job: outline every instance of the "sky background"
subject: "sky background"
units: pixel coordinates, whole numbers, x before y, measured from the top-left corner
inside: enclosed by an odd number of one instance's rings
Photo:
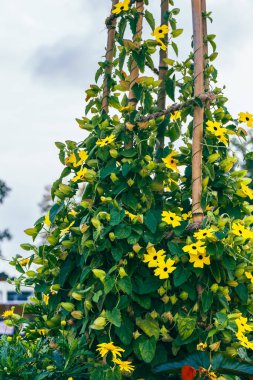
[[[54,144],[55,141],[64,141],[68,139],[79,141],[84,138],[85,132],[79,129],[75,121],[76,117],[84,116],[85,98],[84,90],[93,82],[98,60],[103,60],[106,41],[106,30],[104,26],[104,20],[110,12],[111,0],[0,0],[0,129],[1,133],[0,146],[0,176],[12,190],[0,210],[0,230],[8,226],[13,236],[12,241],[4,243],[1,248],[6,259],[25,252],[19,248],[19,244],[30,240],[22,231],[31,226],[41,216],[38,204],[41,200],[45,185],[51,184],[58,177],[62,167],[58,159],[58,151]],[[230,111],[236,116],[239,111],[253,112],[252,96],[253,80],[252,62],[253,58],[252,42],[253,38],[253,0],[208,0],[208,9],[213,11],[213,24],[209,26],[210,33],[217,34],[217,42],[219,54],[216,64],[219,70],[219,84],[226,84],[226,94],[229,98]],[[192,32],[190,0],[175,0],[175,6],[181,8],[181,14],[178,20],[178,26],[186,31],[178,41],[182,57],[188,54]],[[159,0],[150,0],[150,7],[159,19]],[[0,260],[0,271],[13,272],[7,262]]]

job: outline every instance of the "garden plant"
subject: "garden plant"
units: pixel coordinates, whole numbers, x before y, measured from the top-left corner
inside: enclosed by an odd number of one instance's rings
[[[108,39],[105,60],[99,63],[94,82],[86,92],[86,115],[77,121],[80,128],[90,133],[80,142],[69,141],[56,143],[63,168],[61,175],[52,185],[51,194],[54,204],[33,226],[25,231],[35,241],[20,245],[27,253],[26,257],[17,256],[11,262],[21,274],[15,281],[17,288],[23,283],[34,287],[35,293],[32,304],[26,305],[24,313],[33,316],[26,326],[21,327],[27,319],[15,313],[14,309],[5,312],[6,325],[16,325],[17,333],[11,338],[3,338],[0,344],[1,359],[0,372],[3,379],[65,379],[118,380],[128,378],[139,380],[172,379],[250,379],[253,374],[253,318],[253,214],[251,179],[238,163],[238,159],[230,146],[231,137],[245,144],[248,130],[253,127],[253,116],[246,110],[238,110],[237,118],[229,113],[223,87],[219,87],[214,62],[217,56],[215,35],[207,33],[208,22],[212,20],[204,0],[192,0],[193,30],[193,43],[186,60],[178,60],[177,40],[184,31],[176,20],[180,11],[173,0],[156,0],[157,7],[161,7],[161,19],[156,21],[149,7],[149,0],[112,0],[112,14],[106,20]],[[77,202],[75,195],[83,187],[82,200]],[[36,243],[42,233],[47,238],[43,244]],[[247,162],[253,161],[253,153],[246,153]]]

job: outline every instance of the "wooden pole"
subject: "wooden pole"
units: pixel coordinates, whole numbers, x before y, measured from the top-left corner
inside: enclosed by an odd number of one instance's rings
[[[139,76],[139,69],[137,63],[133,59],[132,63],[130,75],[130,84],[128,100],[128,104],[133,107],[136,108],[137,102],[135,95],[133,91],[133,87],[136,82],[136,81]],[[136,8],[139,14],[139,17],[136,29],[136,33],[133,37],[133,42],[135,42],[137,46],[140,45],[142,34],[143,24],[143,20],[144,2],[142,1],[137,1],[136,4]]]
[[[198,106],[196,106],[194,110],[193,135],[192,144],[192,204],[193,222],[198,224],[202,223],[204,216],[203,210],[201,207],[202,181],[202,149],[203,131],[204,109]],[[192,10],[194,42],[194,97],[198,96],[204,92],[204,56],[203,41],[202,18],[201,0],[192,0]]]
[[[165,38],[166,50],[164,50],[160,49],[159,72],[159,80],[161,80],[158,96],[157,106],[159,111],[164,111],[166,107],[166,96],[165,81],[166,75],[168,68],[168,64],[163,61],[168,57],[168,50],[167,45],[168,39],[168,35],[166,35]],[[168,11],[169,7],[169,0],[161,0],[161,25],[168,25],[168,18],[166,18],[166,12]],[[164,147],[164,132],[162,127],[158,129],[157,140],[158,140],[157,149],[165,148]]]
[[[206,14],[206,0],[202,0],[202,6],[201,4],[202,10],[202,23],[203,37],[204,43],[203,47],[204,61],[204,68],[207,68],[208,62],[208,43],[207,38],[208,34],[207,27],[207,19],[204,14]],[[205,79],[204,77],[204,83],[205,91],[208,92],[209,90],[209,80],[207,76]]]
[[[108,65],[105,70],[105,75],[103,85],[102,109],[103,110],[107,113],[109,112],[109,105],[108,98],[110,90],[109,91],[108,81],[110,74],[111,76],[112,70],[112,64],[114,53],[115,38],[116,18],[112,18],[112,20],[107,24],[108,32],[107,43],[106,56],[106,60]],[[120,1],[118,0],[112,0],[112,9],[113,11],[115,5]]]

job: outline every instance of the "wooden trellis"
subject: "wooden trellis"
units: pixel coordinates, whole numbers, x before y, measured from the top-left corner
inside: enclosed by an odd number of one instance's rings
[[[147,121],[158,117],[162,115],[168,115],[176,111],[194,104],[194,115],[192,145],[192,205],[193,221],[197,227],[201,225],[204,217],[204,213],[201,205],[202,183],[203,126],[204,122],[204,106],[208,107],[214,98],[214,94],[209,91],[209,80],[204,78],[204,70],[208,63],[207,26],[206,18],[204,15],[206,12],[206,0],[192,0],[193,39],[194,43],[194,97],[183,103],[170,105],[166,110],[166,100],[165,81],[166,73],[168,68],[164,60],[168,55],[168,50],[164,51],[160,48],[159,70],[155,69],[153,71],[158,74],[161,81],[157,104],[159,112],[145,116],[141,116],[137,121]],[[106,21],[108,32],[108,36],[106,58],[108,65],[106,69],[103,88],[103,93],[102,108],[105,112],[109,112],[108,99],[110,90],[108,84],[108,78],[112,71],[112,64],[115,41],[115,30],[117,18],[115,15],[111,14]],[[135,109],[137,105],[137,101],[133,91],[133,87],[139,76],[139,71],[137,63],[133,60],[131,67],[130,78],[130,86],[128,98],[128,103]],[[137,26],[136,33],[133,37],[133,41],[137,47],[141,40],[143,24],[144,1],[140,0],[132,0],[131,3],[136,3],[136,8],[139,14],[139,18]],[[169,8],[169,0],[161,0],[161,24],[167,24],[166,13]],[[158,132],[158,143],[157,147],[164,148],[164,137]],[[203,107],[201,107],[195,101],[196,97],[202,101]],[[112,6],[118,3],[120,0],[112,0]],[[125,148],[132,146],[130,142]]]

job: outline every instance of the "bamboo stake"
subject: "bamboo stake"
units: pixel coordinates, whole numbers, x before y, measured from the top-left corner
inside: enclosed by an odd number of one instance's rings
[[[128,100],[128,104],[133,107],[136,108],[137,102],[137,100],[133,91],[133,87],[135,84],[139,76],[139,69],[137,64],[134,59],[132,62],[130,77],[130,86]],[[137,47],[137,49],[141,41],[143,24],[143,20],[144,2],[142,1],[137,1],[136,4],[136,8],[139,14],[139,17],[136,29],[136,33],[133,37],[133,42],[135,42]]]
[[[106,54],[106,60],[108,65],[105,70],[105,75],[103,85],[102,109],[103,110],[107,113],[109,112],[109,101],[108,103],[109,90],[108,79],[112,72],[112,64],[114,53],[115,37],[116,29],[115,31],[116,25],[116,18],[112,18],[111,22],[106,24],[108,29],[107,45]],[[112,9],[113,11],[115,5],[120,1],[118,0],[112,0]]]
[[[207,20],[205,16],[204,15],[206,12],[206,0],[202,0],[202,6],[201,4],[202,10],[202,25],[204,44],[203,50],[204,58],[204,68],[206,68],[208,64],[208,43],[207,38],[208,34],[207,27]],[[207,76],[204,80],[204,83],[205,91],[209,91],[209,80]]]
[[[192,203],[193,223],[200,224],[202,223],[204,216],[203,210],[201,207],[202,181],[202,151],[203,129],[204,110],[197,105],[194,110],[193,136],[192,145]],[[202,14],[201,0],[192,0],[193,34],[194,32],[194,97],[198,96],[204,92],[204,69],[203,46]]]
[[[166,106],[166,95],[165,82],[166,74],[168,69],[168,65],[164,61],[168,56],[168,50],[167,46],[168,38],[168,34],[167,36],[166,34],[165,39],[166,50],[164,50],[160,49],[159,72],[159,80],[161,80],[158,96],[157,106],[159,110],[165,110]],[[166,19],[166,12],[168,11],[169,7],[169,0],[161,0],[161,25],[168,25],[168,19]],[[158,149],[164,148],[164,137],[163,128],[159,128],[158,131],[157,137],[158,141],[157,148]]]

